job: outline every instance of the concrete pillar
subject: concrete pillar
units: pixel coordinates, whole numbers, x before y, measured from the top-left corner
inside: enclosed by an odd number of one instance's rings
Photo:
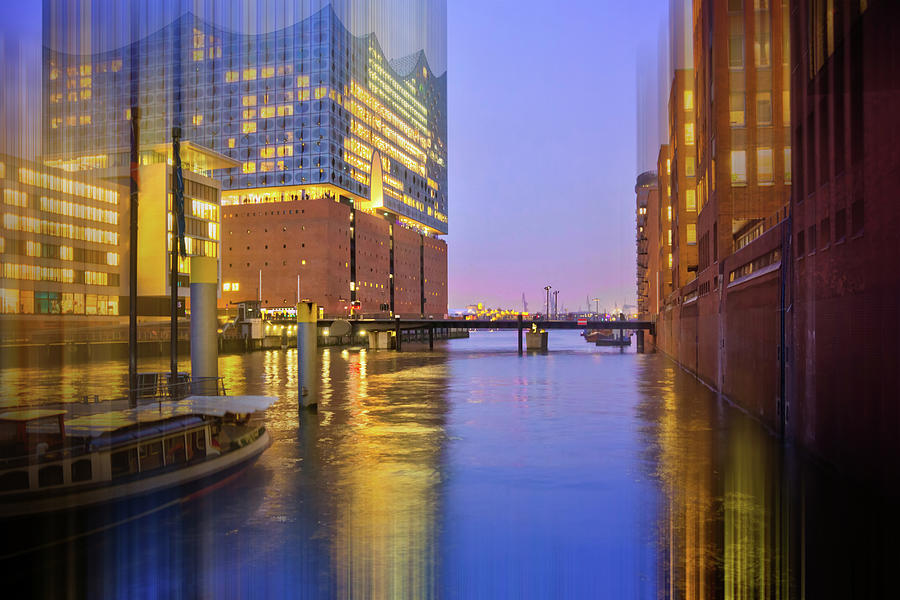
[[[398,352],[402,351],[402,340],[400,322],[399,317],[396,321],[395,333],[396,341],[396,349]]]
[[[192,379],[192,393],[198,395],[217,395],[218,359],[218,327],[216,315],[217,310],[218,262],[216,258],[193,256],[190,262],[190,288],[191,310],[190,327],[191,343],[190,347]]]
[[[305,408],[316,405],[318,396],[318,374],[316,369],[317,355],[317,342],[318,308],[316,302],[299,302],[297,306],[297,336],[298,358],[298,388],[300,405]]]
[[[428,329],[429,335],[429,349],[432,350],[434,349],[434,326],[430,325]]]
[[[644,330],[639,328],[636,333],[636,349],[637,353],[644,353],[645,349]]]
[[[369,346],[369,350],[375,350],[390,349],[390,331],[367,331]]]
[[[530,331],[526,333],[526,348],[530,351],[548,351],[548,331]]]

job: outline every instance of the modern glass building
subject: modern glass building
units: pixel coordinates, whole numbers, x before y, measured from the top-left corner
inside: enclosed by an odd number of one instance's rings
[[[133,104],[139,106],[141,149],[170,144],[173,125],[182,127],[182,138],[239,161],[240,166],[212,173],[223,185],[222,204],[247,204],[329,196],[428,235],[447,234],[447,114],[445,56],[446,5],[444,0],[380,0],[370,10],[347,2],[328,3],[286,27],[251,33],[187,13],[134,41],[104,51],[95,43],[55,43],[45,35],[44,80],[44,150],[51,159],[75,169],[108,168],[127,166]],[[424,47],[400,58],[389,59],[383,47],[408,48],[419,39],[438,49],[439,72],[433,71]],[[44,14],[52,38],[55,22],[64,22],[66,15],[51,8]],[[391,14],[391,10],[415,13],[411,15]],[[132,97],[133,76],[138,95]],[[417,25],[435,32],[414,30]]]

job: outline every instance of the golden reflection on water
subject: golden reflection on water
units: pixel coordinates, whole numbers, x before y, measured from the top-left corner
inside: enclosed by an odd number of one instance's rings
[[[444,437],[442,423],[447,409],[445,395],[447,370],[444,357],[417,358],[411,353],[402,358],[403,368],[399,369],[396,354],[343,350],[336,361],[328,348],[321,353],[322,380],[319,418],[317,422],[316,452],[322,459],[321,484],[315,487],[329,492],[324,501],[333,506],[329,532],[338,596],[369,598],[427,598],[436,596],[437,532],[436,516],[439,510],[439,464]]]
[[[694,599],[720,597],[728,599],[773,599],[790,598],[792,577],[789,541],[790,531],[787,484],[780,480],[784,467],[772,439],[756,423],[745,416],[724,418],[725,406],[720,402],[690,401],[691,397],[711,394],[688,376],[667,367],[651,371],[647,380],[654,392],[649,397],[656,426],[658,458],[656,466],[663,493],[659,527],[659,589],[663,597]]]

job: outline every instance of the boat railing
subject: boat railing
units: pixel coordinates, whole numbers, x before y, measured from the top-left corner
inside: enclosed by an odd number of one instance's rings
[[[179,372],[174,381],[170,373],[138,373],[138,385],[135,391],[135,397],[142,403],[169,400],[179,400],[191,395],[227,395],[223,377],[191,377],[187,372]]]

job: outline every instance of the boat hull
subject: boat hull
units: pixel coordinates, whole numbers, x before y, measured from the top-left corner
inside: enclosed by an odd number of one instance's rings
[[[68,492],[61,490],[51,496],[37,490],[0,503],[0,519],[19,519],[126,502],[149,496],[161,495],[168,491],[178,492],[177,496],[182,497],[187,492],[196,492],[216,483],[247,466],[257,459],[272,443],[268,431],[263,431],[258,438],[244,446],[215,457],[171,471],[167,471],[123,483],[111,483],[96,487]]]

